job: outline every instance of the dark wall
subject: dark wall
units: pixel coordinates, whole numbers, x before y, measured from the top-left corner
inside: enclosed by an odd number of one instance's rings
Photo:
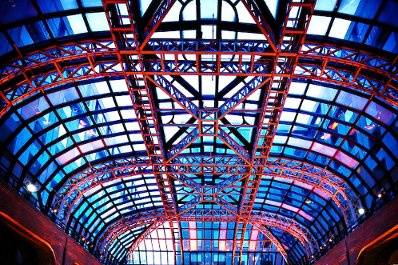
[[[361,250],[381,235],[391,229],[398,224],[398,197],[396,199],[390,202],[379,210],[375,212],[372,216],[363,223],[350,234],[346,237],[345,241],[341,241],[316,263],[314,265],[354,265],[358,264],[357,261],[358,256]],[[348,252],[349,259],[347,259],[347,248]]]
[[[12,218],[13,220],[45,241],[51,246],[55,256],[56,265],[72,265],[76,263],[80,265],[101,265],[92,255],[87,252],[71,238],[68,236],[60,229],[48,218],[40,212],[30,206],[30,204],[0,184],[0,211]],[[5,242],[1,242],[2,246]],[[28,255],[35,255],[31,253]],[[64,257],[64,264],[63,261],[63,255]]]

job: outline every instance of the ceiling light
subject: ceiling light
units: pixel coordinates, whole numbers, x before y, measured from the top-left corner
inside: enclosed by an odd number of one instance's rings
[[[312,202],[312,201],[308,199],[304,202],[307,204],[311,204]]]
[[[33,193],[38,191],[38,187],[34,184],[30,183],[27,183],[26,188],[29,192]]]
[[[380,193],[376,196],[379,198],[383,197],[382,196],[382,194]]]
[[[363,208],[359,208],[358,211],[359,215],[363,215],[365,213],[365,209]]]

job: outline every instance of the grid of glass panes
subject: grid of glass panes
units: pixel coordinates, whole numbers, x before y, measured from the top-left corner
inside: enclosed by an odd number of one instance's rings
[[[194,265],[205,264],[217,264],[221,265],[232,264],[232,252],[235,229],[235,223],[231,222],[200,222],[191,221],[180,223],[184,254],[183,258],[174,258],[173,248],[170,248],[172,241],[168,224],[166,224],[154,231],[145,239],[140,243],[138,247],[129,257],[128,264],[148,264],[152,265],[169,264],[190,264]],[[277,251],[272,243],[256,228],[248,224],[245,235],[245,239],[243,243],[242,264],[250,265],[259,264],[282,265],[286,264],[283,258]],[[176,237],[175,240],[180,240]]]
[[[271,152],[272,156],[276,157],[285,156],[321,166],[333,172],[350,183],[361,199],[363,208],[372,209],[382,202],[376,195],[382,193],[391,196],[397,179],[388,172],[396,170],[398,154],[397,149],[397,127],[396,110],[380,102],[376,98],[370,99],[369,95],[356,93],[351,91],[329,87],[321,84],[310,84],[293,82],[285,106]]]
[[[260,212],[270,212],[282,216],[290,218],[296,221],[304,227],[308,228],[309,232],[321,245],[325,243],[329,245],[334,244],[337,238],[344,233],[345,226],[341,211],[327,196],[325,198],[309,189],[308,186],[301,187],[296,183],[290,182],[288,177],[274,178],[275,177],[264,176],[261,182],[257,196],[254,205],[254,210]],[[297,241],[292,241],[294,242],[289,249],[297,260],[304,254],[303,246]]]
[[[394,0],[377,1],[367,0],[344,0],[340,1],[334,0],[318,0],[315,9],[315,15],[312,17],[308,32],[310,34],[330,37],[360,43],[394,53],[398,52],[398,20],[395,12],[398,8],[398,3]]]
[[[94,187],[83,194],[82,198],[74,203],[71,213],[73,219],[69,227],[70,231],[73,235],[84,235],[88,238],[94,239],[102,232],[105,227],[126,215],[140,213],[144,213],[149,210],[157,208],[162,208],[162,204],[154,176],[149,174],[139,175],[113,180],[103,184],[93,192]]]
[[[66,176],[72,175],[108,157],[127,157],[145,154],[145,147],[135,115],[131,108],[132,104],[124,80],[108,80],[69,87],[59,87],[36,95],[15,106],[16,112],[10,112],[1,125],[1,142],[6,146],[10,156],[16,157],[16,161],[2,159],[1,163],[8,173],[13,176],[14,185],[18,187],[28,181],[33,182],[39,186],[39,192],[34,195],[38,197],[40,205],[47,205],[49,196],[66,180]]]
[[[2,4],[0,8],[0,23],[4,26],[0,36],[2,42],[0,50],[0,55],[8,52],[12,50],[13,43],[18,47],[22,47],[43,42],[53,41],[55,39],[63,38],[78,34],[90,34],[101,31],[109,31],[109,27],[102,6],[102,1],[98,0],[56,0],[52,1],[40,0],[28,0],[24,1],[7,1]]]

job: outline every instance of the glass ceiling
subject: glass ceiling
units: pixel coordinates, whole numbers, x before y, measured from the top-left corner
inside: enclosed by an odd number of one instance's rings
[[[99,0],[8,0],[0,6],[0,90],[0,172],[2,181],[29,200],[104,264],[239,264],[298,264],[312,264],[374,212],[396,196],[398,185],[398,93],[398,34],[397,1],[338,0],[317,0],[301,47],[295,52],[297,61],[287,78],[282,64],[289,60],[273,52],[272,41],[278,43],[286,32],[282,25],[290,11],[283,2],[263,0],[189,0],[167,1],[133,0],[112,4]],[[270,88],[289,79],[278,117],[270,115],[266,105],[278,100]],[[254,165],[261,145],[266,145],[262,132],[269,130],[268,119],[276,124],[264,166]],[[248,221],[237,219],[245,206],[250,179],[257,179],[258,190],[250,199],[252,207]],[[169,216],[166,204],[172,202],[175,208],[174,219]],[[165,12],[157,24],[154,20],[160,12]],[[277,49],[295,49],[288,46],[276,45]],[[133,46],[148,39],[144,47]],[[31,183],[37,190],[28,190]]]

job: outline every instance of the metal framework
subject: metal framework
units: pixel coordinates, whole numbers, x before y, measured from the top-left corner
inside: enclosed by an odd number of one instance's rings
[[[210,18],[199,1],[150,1],[145,12],[140,0],[102,0],[100,5],[85,9],[85,0],[77,0],[78,7],[87,26],[89,14],[101,11],[110,30],[104,34],[88,34],[73,38],[66,38],[40,48],[13,46],[17,54],[0,66],[0,129],[5,130],[1,140],[7,147],[1,150],[0,170],[12,187],[22,190],[25,183],[36,182],[40,184],[38,195],[30,198],[59,225],[105,264],[118,264],[142,250],[142,244],[160,229],[169,229],[175,264],[189,264],[191,255],[201,254],[196,244],[197,235],[184,233],[184,224],[196,234],[196,223],[215,223],[220,230],[231,231],[230,239],[219,237],[224,245],[217,250],[229,257],[231,264],[249,264],[270,249],[282,256],[278,264],[309,264],[324,253],[364,219],[363,212],[369,213],[396,195],[397,180],[390,172],[396,171],[398,138],[398,56],[347,44],[328,37],[320,38],[308,34],[313,17],[340,15],[341,0],[330,12],[316,10],[316,0],[280,1],[277,13],[272,15],[265,2],[259,0],[215,1],[216,13]],[[198,25],[187,25],[185,9],[195,2]],[[253,247],[256,239],[254,229],[270,241],[271,248]],[[234,22],[223,21],[222,9],[229,5],[235,14]],[[177,26],[182,38],[164,38],[161,34],[175,31]],[[235,27],[235,38],[222,38],[230,25]],[[164,21],[168,14],[176,15],[174,8],[179,9],[179,21]],[[239,22],[237,8],[247,13],[246,22]],[[202,38],[206,27],[211,28],[213,38]],[[238,33],[255,34],[253,39],[237,37]],[[184,37],[193,27],[197,37]],[[332,17],[327,34],[339,18]],[[16,36],[1,29],[10,41]],[[383,0],[379,10],[388,9]],[[37,10],[40,1],[31,0]],[[353,15],[352,20],[368,21]],[[230,248],[224,246],[227,240],[232,242]],[[44,165],[36,168],[37,160]],[[49,21],[59,14],[49,15]],[[222,222],[227,228],[219,228]]]

